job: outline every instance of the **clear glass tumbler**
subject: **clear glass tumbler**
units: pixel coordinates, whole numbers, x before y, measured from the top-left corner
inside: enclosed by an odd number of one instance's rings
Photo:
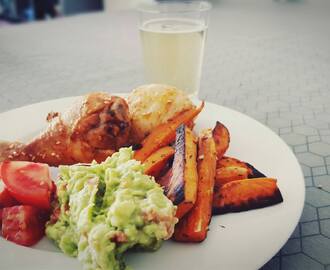
[[[161,1],[151,4],[139,7],[140,19],[140,31],[144,60],[145,72],[147,83],[159,83],[173,85],[185,91],[189,94],[197,94],[200,86],[200,82],[204,50],[209,18],[210,3],[203,1]]]

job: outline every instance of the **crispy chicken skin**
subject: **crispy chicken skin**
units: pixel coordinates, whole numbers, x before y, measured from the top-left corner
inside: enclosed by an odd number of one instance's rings
[[[101,92],[94,92],[83,97],[68,111],[62,115],[59,113],[49,113],[47,117],[49,124],[45,132],[42,133],[31,141],[25,144],[18,142],[0,142],[0,162],[7,159],[12,160],[22,160],[46,163],[52,166],[57,166],[63,164],[86,163],[90,162],[94,160],[101,162],[116,151],[122,146],[126,144],[129,138],[131,123],[128,105],[124,99]]]

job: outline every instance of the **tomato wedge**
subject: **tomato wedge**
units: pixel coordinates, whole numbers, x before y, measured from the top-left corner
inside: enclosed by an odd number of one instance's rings
[[[6,239],[15,243],[26,246],[30,246],[35,244],[43,237],[45,228],[45,220],[43,216],[43,212],[36,207],[24,205],[9,207],[2,209],[2,236]]]
[[[19,204],[12,196],[8,190],[5,186],[2,180],[0,178],[0,208],[14,206]]]
[[[49,168],[47,164],[35,163],[31,162],[19,161],[2,161],[1,171],[2,177],[7,189],[14,198],[18,201],[23,204],[30,205],[45,209],[50,209],[50,200],[53,189],[53,184],[49,172]]]

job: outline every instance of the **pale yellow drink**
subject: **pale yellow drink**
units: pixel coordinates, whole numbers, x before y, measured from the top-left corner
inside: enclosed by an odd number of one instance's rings
[[[206,35],[206,26],[197,21],[186,19],[168,19],[155,19],[147,21],[140,27],[144,58],[146,77],[149,83],[162,83],[172,85],[184,90],[190,94],[196,94],[199,88],[204,47]]]

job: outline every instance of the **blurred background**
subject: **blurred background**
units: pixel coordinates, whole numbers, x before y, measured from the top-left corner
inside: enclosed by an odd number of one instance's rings
[[[0,0],[0,25],[4,25],[12,23],[22,23],[37,20],[45,20],[65,16],[89,12],[95,12],[107,10],[116,10],[133,8],[138,4],[142,2],[153,2],[153,0]],[[210,1],[214,3],[219,1]],[[159,2],[162,0],[154,0]]]
[[[5,22],[10,23],[22,23],[37,20],[41,20],[70,15],[79,13],[95,11],[99,11],[104,9],[105,4],[103,0],[0,0],[0,12],[1,16],[2,24]]]

